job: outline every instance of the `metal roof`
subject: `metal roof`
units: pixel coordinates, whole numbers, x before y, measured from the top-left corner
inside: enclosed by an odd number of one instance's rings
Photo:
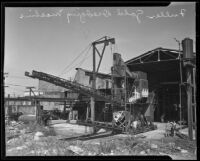
[[[168,71],[179,70],[179,64],[180,60],[185,60],[183,57],[183,52],[178,50],[163,48],[159,47],[159,48],[154,49],[143,54],[127,61],[125,62],[131,71],[141,71],[151,73]],[[195,63],[196,59],[195,61],[195,55],[197,54],[193,53],[194,57],[193,62]]]

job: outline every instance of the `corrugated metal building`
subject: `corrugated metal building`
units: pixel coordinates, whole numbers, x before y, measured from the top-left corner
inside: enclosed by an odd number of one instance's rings
[[[176,50],[163,48],[156,48],[156,49],[149,51],[134,58],[125,62],[129,68],[131,72],[137,71],[141,71],[147,73],[148,82],[149,88],[149,92],[154,91],[156,95],[157,99],[155,105],[155,110],[152,114],[155,121],[161,121],[163,117],[165,121],[180,121],[180,104],[181,106],[181,115],[182,119],[187,120],[187,99],[185,85],[181,85],[181,100],[180,97],[180,88],[181,76],[183,83],[187,82],[186,77],[186,73],[184,65],[184,60],[183,51]],[[194,59],[192,59],[193,64],[196,64],[196,58],[195,60],[196,55],[194,52],[193,55]]]

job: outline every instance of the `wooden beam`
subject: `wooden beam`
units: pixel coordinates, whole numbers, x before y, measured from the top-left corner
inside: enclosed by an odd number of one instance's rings
[[[106,43],[107,46],[110,41],[112,44],[115,44],[115,40],[116,39],[112,38],[110,39],[109,39],[98,41],[93,42],[94,45],[105,43]]]
[[[106,45],[105,43],[101,54],[99,63],[97,69],[96,73],[97,72],[98,73],[100,66],[104,53]]]
[[[170,53],[165,52],[167,51],[162,51],[164,54],[169,56],[175,59],[176,59],[178,58]],[[179,54],[177,52],[177,54],[179,58]]]
[[[128,64],[129,66],[133,65],[146,64],[157,63],[164,62],[177,61],[179,60],[175,59],[169,59],[167,60],[154,61],[144,62],[136,63]]]
[[[96,50],[99,56],[100,58],[101,56],[101,55],[97,48],[95,47],[97,46],[94,46],[95,50],[95,52]]]

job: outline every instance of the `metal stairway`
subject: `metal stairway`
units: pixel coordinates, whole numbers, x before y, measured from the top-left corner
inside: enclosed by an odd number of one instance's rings
[[[105,94],[90,87],[74,82],[58,77],[45,73],[36,71],[33,70],[31,76],[29,72],[25,72],[25,76],[27,76],[35,79],[36,78],[40,80],[42,80],[53,84],[64,88],[72,90],[78,93],[79,93],[92,97],[94,97],[96,100],[103,101],[119,106],[121,106],[121,102],[120,100],[112,99],[112,97],[110,96],[105,96]]]

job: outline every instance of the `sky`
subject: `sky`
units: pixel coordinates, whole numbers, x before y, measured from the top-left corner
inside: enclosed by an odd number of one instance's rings
[[[196,27],[195,6],[195,2],[175,2],[166,7],[58,7],[42,7],[38,8],[32,7],[5,7],[5,42],[4,65],[4,72],[8,74],[5,79],[5,93],[17,96],[22,96],[27,86],[33,86],[38,88],[38,80],[24,76],[25,71],[30,71],[35,70],[48,73],[54,75],[67,79],[73,78],[76,72],[75,68],[80,67],[85,69],[92,70],[92,52],[91,43],[105,36],[115,38],[115,44],[106,47],[105,52],[100,68],[100,72],[109,73],[112,65],[112,53],[117,52],[121,54],[124,61],[131,59],[148,51],[160,47],[174,49],[178,49],[178,43],[173,39],[175,38],[180,41],[187,37],[193,39],[195,48]],[[101,52],[102,45],[99,45],[98,48]],[[97,56],[97,63],[99,61]]]

